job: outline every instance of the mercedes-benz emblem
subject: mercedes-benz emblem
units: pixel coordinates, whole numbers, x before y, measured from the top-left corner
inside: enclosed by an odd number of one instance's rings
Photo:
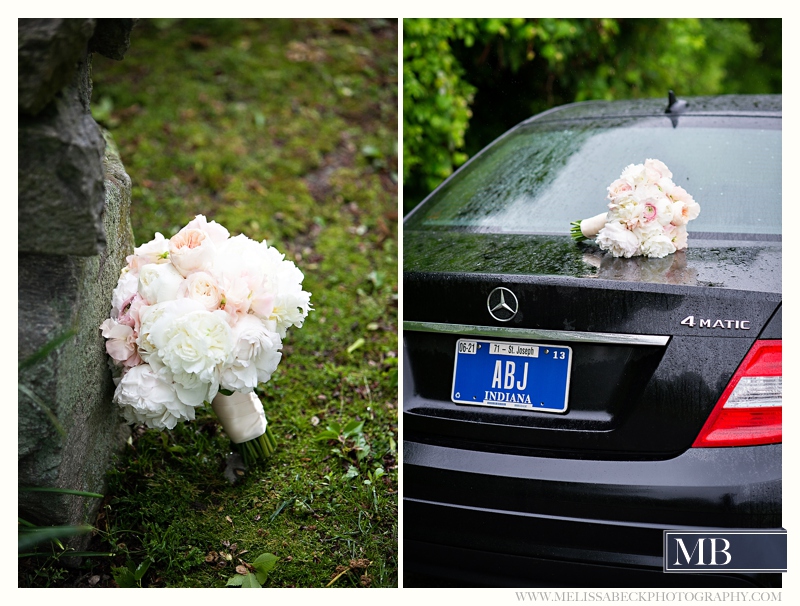
[[[504,287],[496,287],[489,295],[487,299],[487,308],[492,317],[498,321],[503,322],[507,322],[513,319],[517,313],[518,309],[518,302],[517,298],[512,291]]]

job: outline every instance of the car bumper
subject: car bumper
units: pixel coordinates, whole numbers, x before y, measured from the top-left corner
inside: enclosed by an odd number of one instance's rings
[[[657,461],[620,461],[547,458],[467,450],[410,440],[404,442],[403,478],[404,496],[404,568],[409,572],[464,580],[465,584],[513,586],[548,585],[566,587],[772,586],[780,584],[780,575],[754,575],[666,574],[662,572],[663,530],[705,528],[781,528],[781,445],[717,449],[692,449],[672,459]]]

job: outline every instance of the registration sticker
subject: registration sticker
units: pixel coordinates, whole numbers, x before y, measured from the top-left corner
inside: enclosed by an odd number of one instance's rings
[[[461,339],[457,344],[451,399],[455,403],[509,408],[556,413],[562,413],[567,410],[572,351],[570,347],[527,343]]]

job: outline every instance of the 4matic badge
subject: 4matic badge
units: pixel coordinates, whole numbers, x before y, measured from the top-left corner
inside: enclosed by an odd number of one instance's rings
[[[750,330],[750,320],[736,320],[701,318],[696,319],[694,315],[689,315],[680,322],[681,325],[685,325],[690,327],[709,328],[735,329],[742,330]]]

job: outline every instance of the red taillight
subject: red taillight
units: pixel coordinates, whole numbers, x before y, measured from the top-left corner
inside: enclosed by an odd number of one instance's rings
[[[782,340],[762,340],[755,343],[742,362],[726,388],[694,443],[692,447],[711,447],[757,445],[782,442]]]

